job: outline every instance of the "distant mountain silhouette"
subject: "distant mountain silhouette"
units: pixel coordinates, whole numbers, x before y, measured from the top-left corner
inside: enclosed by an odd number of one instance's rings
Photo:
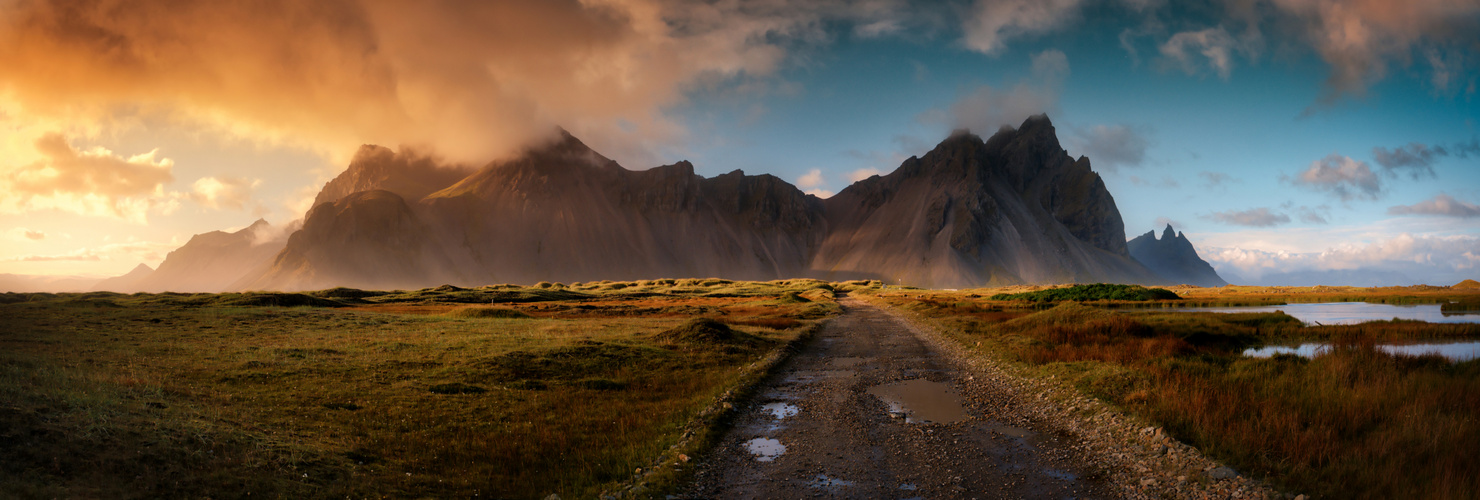
[[[1199,257],[1195,249],[1185,235],[1175,232],[1170,224],[1165,228],[1161,240],[1157,239],[1154,231],[1150,231],[1128,242],[1127,247],[1131,256],[1171,284],[1187,284],[1206,287],[1216,287],[1228,284],[1224,279],[1220,277],[1211,265]]]
[[[159,267],[151,271],[142,264],[127,274],[98,282],[92,289],[120,292],[222,292],[240,288],[243,277],[260,275],[284,247],[286,231],[277,230],[264,220],[259,220],[251,225],[235,232],[214,231],[193,236],[187,243],[169,253]]]
[[[1165,281],[1130,256],[1116,203],[1086,157],[1071,158],[1060,146],[1049,118],[1040,114],[1016,128],[1004,127],[987,140],[960,130],[921,158],[911,157],[892,173],[860,181],[824,201],[772,175],[746,175],[739,170],[710,178],[699,176],[687,161],[643,171],[627,170],[562,130],[554,141],[474,171],[444,168],[429,159],[373,146],[362,147],[347,170],[324,187],[300,228],[264,264],[253,266],[242,256],[221,257],[239,272],[231,289],[415,288],[448,284],[469,285],[691,277],[763,280],[799,277],[831,279],[871,278],[925,287],[955,288],[1022,283],[1109,282],[1154,284]]]
[[[139,290],[139,283],[153,273],[154,269],[145,264],[139,263],[136,267],[126,274],[102,280],[92,287],[93,290],[130,292]]]

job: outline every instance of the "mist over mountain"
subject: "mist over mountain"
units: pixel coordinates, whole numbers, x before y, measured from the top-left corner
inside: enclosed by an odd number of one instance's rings
[[[933,288],[958,288],[1029,283],[1106,282],[1161,284],[1177,280],[1161,277],[1131,257],[1116,203],[1087,157],[1071,158],[1060,145],[1053,124],[1043,115],[1028,118],[1019,128],[1004,127],[987,139],[959,130],[922,157],[911,157],[890,174],[864,179],[823,201],[772,175],[747,175],[739,170],[705,179],[686,161],[642,171],[627,170],[562,130],[558,140],[475,170],[447,168],[412,153],[364,145],[344,173],[325,185],[298,231],[266,244],[251,237],[265,221],[236,233],[201,234],[174,252],[155,271],[111,281],[106,286],[148,291],[297,290],[346,286],[360,288],[416,288],[449,284],[462,285],[697,277],[761,280],[802,277],[839,280],[864,278]]]
[[[413,197],[446,180],[444,169],[424,178],[405,174],[415,167],[365,147],[349,170],[327,186],[321,200],[266,271],[242,286],[255,289],[305,289],[345,286],[377,288],[508,282],[619,280],[665,277],[715,277],[763,280],[796,277],[834,279],[871,278],[931,287],[960,287],[1037,282],[1103,281],[1153,283],[1163,281],[1130,258],[1115,202],[1085,158],[1072,159],[1064,152],[1047,117],[1037,116],[1016,129],[1005,127],[987,141],[966,132],[955,134],[924,157],[907,159],[894,173],[861,181],[824,202],[771,175],[752,176],[736,171],[705,179],[686,161],[642,171],[629,171],[562,131],[560,139],[511,160],[494,162],[442,189]],[[396,175],[375,174],[381,164],[397,165]],[[344,196],[357,186],[375,190]],[[415,179],[410,187],[398,179]]]
[[[240,289],[244,276],[254,276],[263,272],[285,245],[287,234],[296,226],[279,229],[260,219],[247,227],[234,232],[214,231],[195,235],[185,244],[168,254],[158,268],[152,270],[142,264],[127,274],[99,282],[91,289],[121,292],[220,292]]]
[[[466,177],[472,169],[461,167],[440,165],[430,157],[404,150],[396,152],[384,147],[364,144],[355,154],[346,170],[327,183],[316,196],[312,206],[316,207],[324,203],[337,201],[354,193],[379,189],[390,191],[405,199],[415,200],[451,185]]]
[[[1177,232],[1168,224],[1159,241],[1154,231],[1150,231],[1129,241],[1126,246],[1131,256],[1163,278],[1174,284],[1188,284],[1206,287],[1216,287],[1228,284],[1215,270],[1211,265],[1199,257],[1194,247],[1184,234]]]

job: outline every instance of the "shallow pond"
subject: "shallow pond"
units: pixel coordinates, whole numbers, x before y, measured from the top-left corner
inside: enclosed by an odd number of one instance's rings
[[[1440,304],[1416,305],[1404,305],[1374,304],[1362,302],[1334,302],[1332,303],[1296,303],[1274,306],[1253,306],[1231,307],[1193,308],[1180,309],[1180,311],[1193,312],[1241,313],[1281,311],[1308,324],[1330,325],[1335,324],[1354,324],[1368,321],[1398,319],[1426,321],[1432,323],[1480,323],[1480,314],[1446,314],[1440,311]]]
[[[1453,361],[1466,361],[1480,358],[1480,341],[1463,342],[1395,344],[1382,345],[1376,346],[1381,351],[1397,354],[1419,355],[1435,353]],[[1258,357],[1270,357],[1276,354],[1292,354],[1308,358],[1318,355],[1330,348],[1328,343],[1305,343],[1297,346],[1269,346],[1247,349],[1242,353],[1247,356]]]

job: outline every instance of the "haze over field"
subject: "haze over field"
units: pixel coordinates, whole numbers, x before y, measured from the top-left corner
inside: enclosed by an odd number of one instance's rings
[[[709,2],[623,0],[394,3],[362,0],[176,3],[157,1],[0,1],[0,275],[0,289],[86,290],[100,279],[140,270],[129,287],[186,278],[202,289],[253,285],[225,274],[269,271],[315,204],[354,195],[356,177],[325,187],[357,158],[400,161],[415,173],[389,181],[408,207],[431,195],[490,165],[509,164],[565,140],[562,129],[629,171],[681,163],[713,186],[729,171],[775,176],[798,190],[795,211],[852,239],[799,229],[745,241],[805,270],[820,262],[901,273],[922,284],[955,285],[940,270],[975,269],[982,284],[1008,274],[1020,280],[1129,279],[1138,270],[1054,274],[984,250],[1015,237],[1059,242],[1061,268],[1125,253],[1124,238],[1172,227],[1217,271],[1174,281],[1217,278],[1238,284],[1345,285],[1449,284],[1480,273],[1480,104],[1480,5],[1470,1],[1229,0],[1194,3],[1152,0]],[[1088,158],[1100,190],[1113,197],[1114,225],[1080,226],[1050,193],[1029,197],[1048,211],[1005,226],[940,219],[951,229],[937,245],[918,248],[877,235],[934,225],[956,200],[1019,199],[909,187],[890,174],[966,127],[983,139],[1046,112],[1069,159]],[[198,234],[196,250],[233,259],[192,267],[160,263]],[[850,218],[882,185],[903,197],[863,218]],[[937,267],[961,256],[1012,264],[1013,270]],[[904,255],[934,258],[930,267],[857,252],[893,245]],[[747,238],[730,226],[699,218],[694,227],[719,228],[707,245]],[[406,228],[450,235],[446,226],[407,224]],[[1108,222],[1097,202],[1073,206]],[[770,183],[775,199],[790,199],[790,186]],[[501,233],[472,231],[491,249]]]

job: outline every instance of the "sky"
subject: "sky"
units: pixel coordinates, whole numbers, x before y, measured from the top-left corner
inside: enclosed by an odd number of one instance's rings
[[[343,170],[360,143],[423,151],[450,163],[481,165],[551,139],[561,126],[627,168],[638,170],[689,159],[705,177],[733,170],[778,176],[822,198],[928,151],[958,127],[986,136],[1036,113],[1048,113],[1067,152],[1088,157],[1118,203],[1129,238],[1171,224],[1230,282],[1254,284],[1448,284],[1480,276],[1480,109],[1480,0],[1218,0],[1194,3],[1151,0],[770,1],[550,0],[389,2],[368,0],[175,2],[160,0],[0,1],[0,274],[107,276],[158,263],[195,233],[242,228],[261,218],[281,227],[303,216],[320,186]]]

